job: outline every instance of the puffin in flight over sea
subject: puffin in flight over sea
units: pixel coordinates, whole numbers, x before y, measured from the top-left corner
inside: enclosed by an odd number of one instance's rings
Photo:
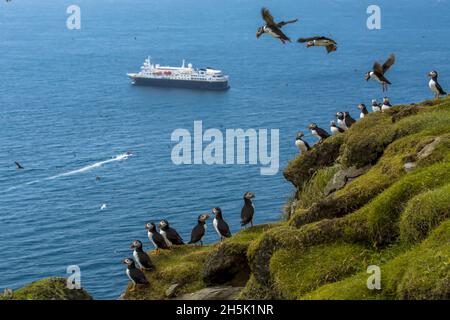
[[[266,24],[258,29],[256,33],[256,37],[258,38],[264,33],[268,34],[275,38],[279,39],[283,44],[286,42],[292,42],[280,29],[287,24],[294,23],[298,21],[298,19],[291,20],[287,21],[282,21],[278,23],[275,22],[273,17],[267,8],[262,8],[261,11],[262,16]]]
[[[441,95],[445,95],[447,94],[443,89],[438,82],[438,75],[437,71],[432,71],[427,75],[431,78],[429,82],[429,87],[433,92],[435,94],[435,98],[439,98]]]
[[[131,281],[133,285],[131,290],[129,291],[135,291],[136,287],[136,285],[148,285],[149,283],[145,275],[141,270],[136,267],[135,263],[132,258],[128,258],[124,260],[121,262],[127,265],[127,267],[126,274]]]
[[[381,110],[384,111],[390,109],[392,106],[390,102],[388,97],[384,97],[383,99],[383,103],[381,107]]]
[[[149,270],[153,270],[154,266],[150,258],[147,253],[143,251],[142,246],[142,242],[138,240],[134,240],[131,246],[131,249],[133,249],[133,256],[135,260],[137,267],[142,270],[140,271]]]
[[[161,220],[158,226],[160,229],[160,233],[164,238],[166,242],[169,246],[174,245],[184,245],[184,241],[175,229],[170,227],[169,223],[167,220],[163,219],[164,220]]]
[[[340,133],[342,133],[346,131],[340,127],[337,126],[335,122],[336,121],[331,121],[330,124],[330,130],[333,136],[334,135]]]
[[[332,39],[326,37],[320,36],[315,36],[317,37],[304,38],[300,38],[296,41],[300,43],[305,43],[306,41],[306,47],[308,48],[314,46],[321,46],[326,48],[327,53],[329,53],[337,50],[337,43]]]
[[[372,101],[372,111],[375,112],[380,112],[381,110],[381,105],[376,101],[378,100],[374,99]]]
[[[368,81],[371,79],[374,79],[381,83],[383,92],[387,91],[388,87],[391,83],[388,79],[386,79],[384,75],[395,62],[395,55],[393,54],[392,53],[382,66],[379,62],[375,62],[373,66],[373,70],[369,71],[365,74],[365,80]]]
[[[202,241],[207,229],[206,220],[208,220],[210,216],[207,214],[202,214],[198,216],[197,225],[192,229],[191,236],[191,240],[187,243],[190,244],[195,244],[199,242],[202,246],[203,245],[203,241]]]
[[[319,139],[319,143],[323,142],[323,140],[324,140],[330,136],[325,130],[317,126],[317,124],[313,123],[311,123],[308,128],[311,130],[312,135],[316,136]]]
[[[307,141],[303,140],[304,133],[302,132],[298,132],[296,136],[295,143],[300,152],[304,153],[310,150],[311,148]]]
[[[223,218],[221,209],[218,207],[216,207],[212,209],[212,214],[216,215],[213,221],[213,225],[216,231],[220,238],[221,243],[225,237],[226,238],[231,237],[231,233],[228,225]]]
[[[241,210],[241,226],[246,226],[249,222],[252,228],[253,226],[254,206],[253,207],[252,199],[254,199],[256,195],[252,192],[246,192],[243,197],[244,201],[244,205],[242,209]]]
[[[148,232],[148,236],[149,240],[153,243],[157,254],[158,253],[160,249],[169,249],[169,248],[164,238],[157,230],[156,226],[153,222],[151,223],[147,223],[145,226]]]
[[[19,169],[24,169],[24,168],[19,162],[15,161],[16,169],[21,170]]]
[[[365,104],[362,103],[358,105],[358,109],[360,110],[360,119],[364,118],[368,113],[368,111],[365,105]]]

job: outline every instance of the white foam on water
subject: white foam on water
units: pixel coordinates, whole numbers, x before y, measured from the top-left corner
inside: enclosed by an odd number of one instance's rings
[[[41,179],[35,180],[19,185],[8,188],[3,192],[8,192],[25,186],[34,184],[38,183],[42,181],[53,180],[59,178],[73,175],[86,172],[103,166],[104,165],[113,162],[122,161],[127,159],[134,154],[128,152],[126,153],[120,154],[110,159],[94,163],[78,169],[66,172],[56,175]]]

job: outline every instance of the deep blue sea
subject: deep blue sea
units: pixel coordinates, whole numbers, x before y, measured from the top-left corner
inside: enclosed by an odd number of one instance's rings
[[[362,79],[375,60],[385,60],[392,51],[397,54],[397,62],[386,76],[393,82],[388,93],[393,104],[419,101],[431,97],[426,73],[438,69],[442,86],[450,91],[450,0],[305,1],[255,0],[69,0],[14,0],[8,3],[0,0],[0,288],[17,288],[29,282],[48,276],[66,276],[66,266],[80,265],[82,285],[97,299],[116,299],[128,283],[121,260],[131,254],[129,247],[132,240],[141,239],[147,249],[151,249],[144,227],[145,222],[166,218],[187,240],[198,215],[220,206],[234,233],[238,230],[243,192],[255,191],[256,223],[278,220],[283,205],[294,188],[283,178],[282,169],[298,152],[293,143],[296,132],[315,122],[327,129],[336,111],[349,111],[357,118],[357,104],[383,98],[379,84]],[[280,129],[280,171],[275,176],[261,176],[260,165],[174,165],[171,160],[171,133],[179,127],[193,131],[194,120],[202,120],[204,128]],[[230,76],[231,90],[220,93],[132,86],[125,73],[137,71],[148,54],[159,64],[179,65],[184,58],[198,67],[212,66],[221,69]],[[323,48],[307,48],[295,42],[284,45],[266,35],[257,40],[254,33],[261,24],[260,7],[268,6],[277,20],[300,17],[300,22],[285,27],[284,32],[293,38],[317,35],[333,36],[338,43],[338,51],[327,55]],[[381,7],[381,31],[366,28],[367,6],[375,3]],[[66,29],[67,7],[73,3],[81,7],[81,30]],[[135,155],[120,161],[107,161],[129,150]],[[218,241],[210,222],[206,242]],[[26,169],[16,170],[14,161],[19,161]]]

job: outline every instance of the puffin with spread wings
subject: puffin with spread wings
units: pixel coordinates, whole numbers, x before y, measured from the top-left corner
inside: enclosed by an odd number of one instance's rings
[[[384,75],[390,68],[395,62],[396,59],[394,53],[393,55],[392,53],[382,66],[379,62],[375,62],[373,66],[373,70],[372,71],[368,71],[365,75],[365,80],[368,81],[371,79],[374,79],[381,83],[383,92],[387,91],[388,87],[391,83]]]
[[[275,38],[279,39],[283,44],[287,42],[292,42],[280,29],[287,24],[294,23],[298,21],[298,19],[291,20],[287,21],[283,21],[276,23],[273,17],[270,12],[267,8],[262,8],[261,13],[264,20],[266,24],[258,29],[256,33],[256,37],[258,38],[264,33],[268,34]]]
[[[322,36],[314,36],[316,37],[304,38],[299,38],[296,42],[302,43],[306,43],[306,47],[308,48],[314,46],[321,46],[326,48],[327,53],[329,53],[337,50],[337,42],[332,39]]]

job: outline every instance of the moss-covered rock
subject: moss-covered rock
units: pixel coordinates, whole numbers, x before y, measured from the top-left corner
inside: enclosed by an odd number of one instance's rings
[[[434,299],[450,299],[450,221],[446,221],[439,226],[424,242],[390,261],[380,266],[381,272],[381,290],[370,290],[367,286],[367,279],[370,275],[364,272],[335,283],[326,285],[302,297],[304,299],[331,299],[335,300],[348,299],[409,299],[413,300]]]
[[[48,278],[33,282],[13,292],[13,294],[4,298],[15,300],[92,300],[92,297],[83,288],[79,289],[69,289],[67,286],[67,279],[54,277],[56,278]]]

